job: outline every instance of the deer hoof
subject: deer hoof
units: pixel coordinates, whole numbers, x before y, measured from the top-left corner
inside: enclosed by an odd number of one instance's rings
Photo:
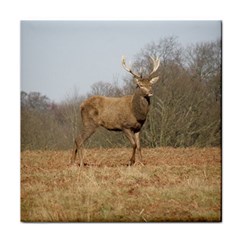
[[[128,166],[133,166],[135,163],[135,161],[131,159],[129,162]]]

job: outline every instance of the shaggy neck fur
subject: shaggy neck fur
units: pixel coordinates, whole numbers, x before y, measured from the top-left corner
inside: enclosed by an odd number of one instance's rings
[[[147,114],[149,110],[150,101],[150,97],[144,95],[139,87],[138,89],[137,87],[135,94],[133,96],[132,105],[132,109],[135,116],[138,122],[139,121],[145,121]]]

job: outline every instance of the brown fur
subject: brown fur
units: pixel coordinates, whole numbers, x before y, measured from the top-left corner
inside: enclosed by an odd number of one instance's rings
[[[83,129],[80,135],[76,138],[71,163],[75,163],[76,157],[78,150],[80,150],[80,166],[83,166],[82,146],[85,141],[95,132],[97,128],[101,126],[109,130],[116,131],[123,131],[131,143],[133,150],[129,165],[135,164],[135,155],[136,149],[139,153],[140,163],[142,159],[139,134],[142,127],[146,119],[149,110],[150,102],[150,96],[152,96],[152,84],[158,80],[158,77],[150,79],[136,79],[137,86],[136,90],[134,94],[129,96],[118,97],[93,96],[83,102],[80,107],[83,125]]]

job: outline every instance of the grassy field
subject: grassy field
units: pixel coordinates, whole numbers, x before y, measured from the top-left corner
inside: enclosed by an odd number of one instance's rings
[[[131,154],[131,149],[122,148],[114,149],[86,149],[84,154],[87,165],[83,168],[75,166],[68,167],[71,151],[26,151],[21,153],[21,221],[33,222],[158,222],[181,221],[221,221],[221,148],[166,148],[142,149],[145,166],[138,165],[131,167],[126,166]]]

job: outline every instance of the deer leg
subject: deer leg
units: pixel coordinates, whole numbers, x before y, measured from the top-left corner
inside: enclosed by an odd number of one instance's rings
[[[127,129],[125,129],[123,130],[125,134],[131,143],[133,148],[132,157],[131,156],[129,164],[130,166],[133,165],[135,162],[135,157],[136,147],[137,147],[135,139],[134,134],[131,130]]]
[[[136,149],[138,153],[139,157],[140,164],[141,162],[142,164],[142,155],[141,151],[140,138],[140,132],[136,132],[134,135],[136,144]]]
[[[95,132],[96,128],[96,127],[92,128],[88,128],[88,129],[83,131],[82,134],[79,135],[75,140],[75,142],[72,156],[71,163],[72,164],[74,164],[76,159],[76,155],[77,155],[79,149],[80,161],[80,166],[83,166],[83,161],[82,146],[87,139]]]

